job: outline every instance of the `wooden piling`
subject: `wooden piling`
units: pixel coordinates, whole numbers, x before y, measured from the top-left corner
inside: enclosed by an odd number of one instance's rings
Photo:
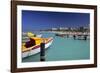
[[[76,39],[76,35],[73,35],[73,38]]]
[[[87,40],[87,36],[85,34],[84,36],[84,40]]]
[[[41,49],[40,47],[40,61],[45,61],[45,43],[43,41],[40,45]]]

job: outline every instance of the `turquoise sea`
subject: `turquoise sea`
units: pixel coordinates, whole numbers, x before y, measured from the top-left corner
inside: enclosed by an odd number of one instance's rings
[[[90,40],[89,39],[87,40],[75,40],[71,37],[67,38],[68,37],[63,37],[55,36],[55,34],[50,32],[42,32],[43,36],[41,37],[53,37],[54,39],[54,40],[51,46],[47,49],[46,48],[45,55],[46,61],[54,61],[69,60],[83,60],[90,59]],[[33,55],[25,58],[21,60],[23,61],[21,62],[39,62],[40,60],[40,53]]]

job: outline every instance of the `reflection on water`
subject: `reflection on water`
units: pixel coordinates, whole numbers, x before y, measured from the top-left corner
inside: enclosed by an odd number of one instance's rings
[[[45,53],[46,61],[53,61],[68,60],[76,60],[89,59],[90,57],[90,40],[74,40],[72,37],[68,38],[66,36],[64,37],[55,36],[55,34],[54,33],[46,32],[42,32],[43,36],[41,37],[51,37],[51,35],[54,39],[54,40],[51,46],[47,49],[46,49]],[[29,57],[22,59],[22,62],[36,62],[40,61],[40,54],[39,53],[34,55],[33,55]]]

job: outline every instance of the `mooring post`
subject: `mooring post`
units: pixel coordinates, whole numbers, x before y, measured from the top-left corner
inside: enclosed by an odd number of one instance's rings
[[[42,42],[40,45],[40,61],[45,61],[45,42]]]
[[[73,35],[74,40],[77,38],[75,37],[77,36]]]
[[[85,34],[84,36],[84,40],[87,40],[87,36]]]
[[[67,38],[69,38],[69,34],[67,34]]]

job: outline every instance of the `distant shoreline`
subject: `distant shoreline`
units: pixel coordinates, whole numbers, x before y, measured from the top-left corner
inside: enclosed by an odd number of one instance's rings
[[[51,32],[56,34],[60,34],[71,35],[85,35],[90,36],[90,32],[82,32],[70,31],[39,31],[42,32]]]
[[[88,35],[89,37],[90,33],[91,32],[82,32],[76,31],[78,32],[74,31],[48,31],[42,30],[44,31],[37,31],[39,32],[51,32],[56,34],[60,34],[73,35]],[[24,34],[28,32],[23,32]],[[36,31],[32,31],[35,32],[36,32]]]

